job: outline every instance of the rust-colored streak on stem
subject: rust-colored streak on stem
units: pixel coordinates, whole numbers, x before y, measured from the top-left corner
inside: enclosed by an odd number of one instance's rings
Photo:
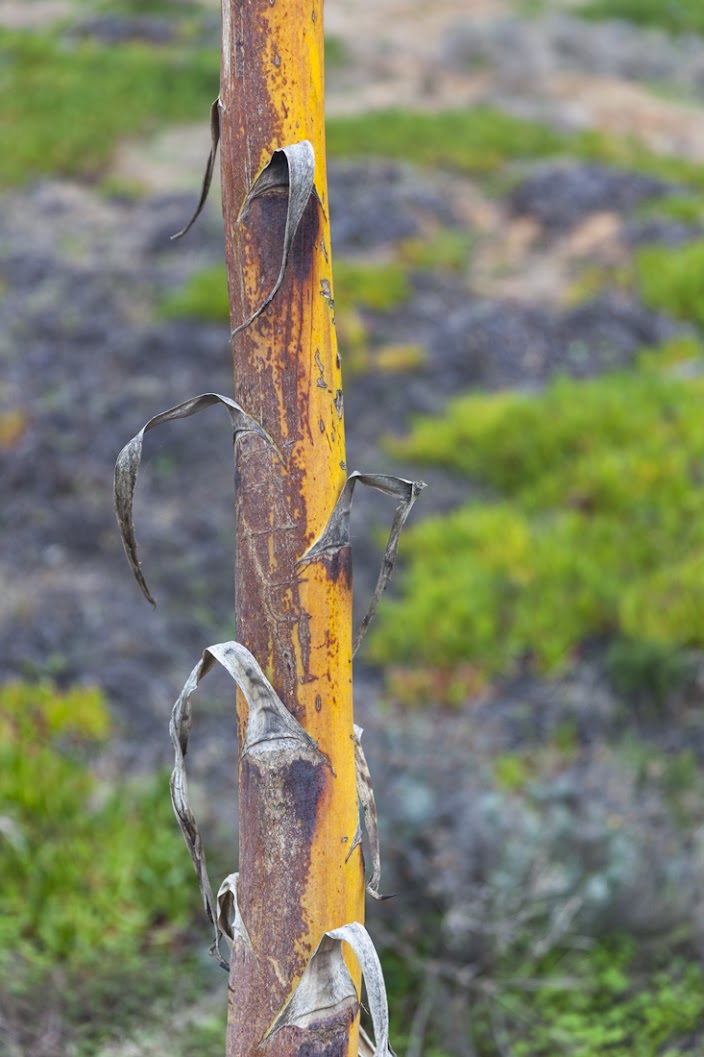
[[[236,581],[237,639],[254,654],[286,707],[318,742],[322,755],[301,748],[246,753],[240,763],[240,856],[239,907],[252,947],[237,942],[232,954],[227,1057],[315,1055],[343,1057],[356,1052],[357,1021],[353,1010],[341,1010],[307,1030],[287,1026],[263,1039],[289,997],[324,933],[351,921],[363,921],[363,866],[360,850],[348,856],[358,821],[352,728],[351,661],[351,571],[349,550],[300,565],[299,560],[323,531],[346,479],[343,423],[339,412],[340,370],[334,329],[324,136],[322,0],[223,0],[223,53],[221,83],[221,167],[232,329],[251,316],[274,287],[281,262],[287,206],[286,188],[276,187],[253,199],[241,215],[250,187],[277,149],[308,139],[316,158],[315,188],[295,236],[284,283],[270,306],[233,341],[236,398],[273,439],[277,452],[260,437],[241,435],[237,442]],[[242,746],[247,704],[238,696],[238,727]]]

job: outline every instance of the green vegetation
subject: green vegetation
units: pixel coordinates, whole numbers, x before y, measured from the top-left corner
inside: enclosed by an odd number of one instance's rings
[[[224,264],[219,264],[204,269],[192,275],[182,288],[166,298],[160,307],[159,312],[164,319],[185,318],[199,319],[205,321],[229,323],[229,307],[226,276]]]
[[[331,118],[327,124],[327,147],[331,157],[363,155],[374,155],[398,159],[422,165],[447,167],[473,173],[491,173],[513,158],[532,158],[560,153],[565,148],[566,138],[539,122],[523,120],[491,108],[481,108],[473,110],[453,110],[434,113],[417,113],[405,110],[376,111],[356,116]]]
[[[422,270],[461,272],[468,266],[471,254],[472,238],[464,231],[441,228],[431,237],[415,237],[405,240],[399,247],[398,255],[401,262],[415,269]]]
[[[646,247],[638,251],[635,257],[636,282],[643,300],[648,306],[663,311],[676,318],[686,320],[704,327],[704,240],[675,248],[656,246]]]
[[[550,965],[542,966],[541,984],[529,999],[519,994],[506,998],[503,1003],[515,1020],[516,1037],[512,1051],[518,1057],[552,1057],[556,1053],[568,1054],[572,1057],[593,1057],[608,1053],[610,1057],[656,1057],[663,1054],[675,1057],[689,1053],[691,1037],[700,1030],[704,1013],[704,973],[699,965],[675,959],[648,977],[639,972],[633,944],[625,940],[598,945],[587,953],[554,963],[555,984],[550,982]],[[572,987],[566,978],[571,975],[573,979]]]
[[[16,184],[27,178],[49,173],[65,175],[95,175],[106,165],[118,137],[148,133],[170,122],[206,119],[211,102],[218,89],[218,54],[173,46],[159,48],[138,44],[109,47],[90,42],[74,42],[37,35],[0,31],[0,107],[4,118],[0,131],[0,185]]]
[[[472,1051],[481,1057],[510,1053],[514,1057],[606,1057],[689,1057],[693,1040],[698,1039],[704,1015],[704,972],[699,965],[677,956],[665,963],[662,959],[646,970],[638,959],[633,941],[619,935],[583,950],[560,949],[539,959],[531,955],[527,937],[522,937],[527,949],[520,951],[521,938],[518,933],[488,979],[481,977],[461,1001],[466,1009]],[[399,955],[389,951],[383,958],[386,979],[392,996],[393,1035],[402,1048],[408,1041],[408,1028],[427,980],[427,972],[411,969]],[[434,1047],[432,1027],[423,1052],[441,1055],[442,1051]]]
[[[492,174],[512,161],[564,156],[635,170],[700,189],[704,189],[704,167],[677,157],[656,154],[634,139],[616,139],[598,130],[560,132],[540,122],[515,117],[493,108],[480,108],[423,113],[404,110],[377,111],[355,116],[331,118],[327,124],[327,142],[330,155],[336,157],[374,155],[426,166],[444,167],[475,175]]]
[[[704,448],[704,379],[683,380],[647,370],[584,382],[558,380],[539,396],[509,393],[461,397],[450,404],[444,419],[420,419],[409,438],[389,445],[406,460],[445,466],[486,486],[486,503],[464,506],[446,517],[427,519],[404,538],[404,550],[411,563],[400,600],[386,605],[370,649],[375,661],[406,661],[436,667],[473,663],[489,674],[509,670],[528,660],[539,670],[560,669],[582,642],[596,637],[619,636],[675,648],[704,645]]]
[[[108,1031],[114,1017],[141,1011],[163,982],[163,971],[147,972],[148,962],[160,951],[159,963],[168,972],[169,948],[181,941],[199,906],[192,871],[172,815],[166,778],[114,786],[99,782],[87,765],[87,755],[108,738],[109,720],[103,696],[96,688],[76,688],[60,693],[52,683],[15,683],[0,687],[0,855],[0,977],[9,984],[5,995],[0,987],[3,1010],[16,1001],[20,1006],[42,1001],[43,990],[60,969],[68,997],[66,1015],[79,1033]],[[128,979],[139,966],[139,988]]]
[[[580,15],[593,20],[614,19],[622,19],[640,25],[660,28],[672,34],[691,33],[704,34],[704,8],[699,0],[591,0],[578,10]]]
[[[673,194],[647,202],[637,211],[639,215],[646,217],[664,217],[686,224],[701,224],[704,220],[704,198],[694,194]]]
[[[410,298],[411,290],[406,270],[399,264],[393,261],[383,264],[371,264],[350,262],[343,259],[334,262],[334,289],[336,306],[355,306],[377,312],[389,311]]]

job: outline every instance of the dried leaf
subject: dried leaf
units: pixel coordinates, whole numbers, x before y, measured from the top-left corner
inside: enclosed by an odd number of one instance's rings
[[[288,204],[280,269],[274,288],[252,315],[232,331],[232,337],[246,328],[261,315],[273,300],[282,285],[295,235],[314,188],[315,160],[313,148],[308,140],[303,141],[274,151],[269,162],[253,183],[237,220],[242,220],[251,202],[269,191],[283,187],[288,188]]]
[[[360,1026],[359,1033],[359,1038],[358,1057],[374,1057],[375,1050],[374,1044],[362,1026]],[[395,1051],[388,1043],[386,1057],[396,1057]]]
[[[356,781],[358,798],[362,808],[365,826],[370,846],[372,862],[372,874],[366,886],[369,893],[374,899],[381,900],[389,897],[380,894],[379,889],[381,874],[380,844],[379,839],[378,818],[371,776],[362,746],[361,739],[363,728],[355,724],[353,736],[355,755]]]
[[[283,742],[292,741],[318,752],[317,744],[283,705],[252,654],[239,643],[230,641],[209,647],[191,673],[174,706],[169,729],[175,755],[174,769],[171,778],[171,794],[174,811],[193,861],[206,912],[213,926],[215,938],[210,950],[224,967],[228,967],[219,950],[220,939],[224,935],[233,940],[239,935],[249,944],[249,937],[237,910],[236,874],[228,877],[218,893],[218,903],[213,898],[201,836],[189,800],[185,762],[192,720],[191,698],[201,680],[217,660],[227,670],[247,699],[249,711],[243,754],[264,742],[270,750]],[[226,919],[234,907],[235,913],[231,931],[223,927],[221,918]]]
[[[203,180],[200,198],[195,211],[190,220],[182,230],[171,236],[172,241],[181,238],[189,231],[202,211],[207,199],[212,180],[220,136],[219,98],[211,104],[210,117],[211,147],[207,162]]]
[[[300,560],[299,564],[315,560],[327,553],[335,553],[350,543],[349,519],[354,491],[357,482],[380,491],[397,499],[397,505],[373,597],[357,632],[353,646],[353,656],[357,652],[375,614],[378,603],[389,582],[397,553],[401,531],[418,496],[425,486],[425,482],[418,482],[381,474],[362,474],[355,471],[348,478],[322,536],[318,539]]]
[[[217,921],[219,929],[231,946],[240,938],[248,949],[252,950],[252,944],[239,910],[237,886],[238,886],[239,873],[231,873],[223,880],[217,895],[218,917]]]
[[[323,1019],[330,1018],[357,1007],[358,997],[356,988],[342,955],[341,941],[326,934],[321,941],[308,964],[291,998],[267,1033],[266,1038],[283,1027],[290,1026],[307,1028]]]
[[[133,500],[141,459],[144,434],[162,423],[188,417],[214,404],[220,403],[226,407],[232,424],[233,435],[244,432],[256,432],[273,445],[267,433],[232,399],[218,394],[208,393],[188,400],[150,419],[142,429],[121,451],[116,462],[114,480],[114,498],[116,514],[123,544],[129,563],[137,582],[148,601],[154,605],[155,601],[148,588],[139,564],[133,518]]]
[[[359,1004],[356,988],[345,963],[341,943],[346,942],[353,950],[362,969],[374,1031],[376,1046],[373,1057],[386,1057],[389,1052],[389,1021],[387,996],[380,962],[370,936],[361,924],[353,922],[327,932],[313,954],[293,994],[266,1034],[265,1039],[285,1026],[308,1027],[323,1019],[352,1008]]]

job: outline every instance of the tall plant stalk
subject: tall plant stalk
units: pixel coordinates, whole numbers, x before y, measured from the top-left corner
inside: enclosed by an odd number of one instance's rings
[[[239,771],[240,809],[239,905],[256,958],[245,944],[237,944],[232,956],[227,1045],[228,1057],[252,1055],[287,1000],[325,932],[347,923],[364,921],[364,883],[361,847],[352,848],[358,822],[352,715],[352,583],[349,545],[300,561],[324,532],[347,478],[340,362],[335,334],[324,131],[323,0],[222,0],[223,38],[220,95],[221,170],[227,270],[233,330],[255,313],[275,287],[281,268],[293,183],[290,161],[274,152],[308,141],[314,163],[314,185],[294,236],[281,288],[262,314],[233,337],[236,400],[263,426],[273,444],[250,432],[238,435],[236,459],[236,635],[257,659],[285,705],[317,743],[325,759],[242,759]],[[357,1053],[356,1023],[346,1013],[325,1044],[340,1054]],[[266,1046],[272,1056],[299,1052],[288,1031],[280,1031]],[[240,740],[246,728],[248,705],[242,693],[237,696]],[[257,194],[256,179],[269,165],[273,182]]]
[[[171,785],[173,806],[191,855],[214,933],[213,952],[230,974],[226,1057],[341,1057],[374,1051],[359,1025],[361,978],[363,974],[378,1056],[389,1053],[386,995],[378,957],[363,926],[365,885],[360,818],[361,806],[370,847],[372,871],[365,890],[379,899],[380,859],[374,796],[352,709],[352,659],[390,576],[401,529],[422,485],[388,476],[346,472],[341,364],[336,345],[324,135],[322,0],[222,0],[223,42],[220,95],[211,112],[212,144],[201,199],[187,232],[205,202],[220,141],[226,260],[231,312],[236,399],[207,392],[153,417],[119,454],[115,475],[116,509],[128,559],[144,595],[153,602],[138,558],[132,508],[145,433],[163,422],[185,418],[218,403],[227,410],[235,443],[236,489],[236,640],[207,647],[174,706],[170,730],[176,756]],[[228,876],[213,897],[198,827],[189,803],[185,764],[192,717],[192,697],[201,679],[217,660],[238,684],[239,873]],[[349,516],[354,489],[362,483],[395,498],[396,511],[372,603],[353,644]],[[222,940],[230,944],[229,966],[221,953]]]

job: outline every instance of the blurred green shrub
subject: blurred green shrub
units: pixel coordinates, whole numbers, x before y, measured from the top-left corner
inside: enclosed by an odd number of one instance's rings
[[[560,669],[583,641],[597,637],[626,637],[671,647],[704,646],[704,414],[704,378],[676,379],[650,369],[583,382],[559,379],[538,395],[509,392],[461,397],[450,403],[444,419],[420,419],[407,439],[388,442],[392,452],[406,460],[443,466],[472,478],[486,489],[486,503],[464,506],[447,516],[427,519],[409,532],[402,546],[412,566],[402,582],[402,596],[384,607],[370,645],[371,656],[380,662],[411,661],[416,665],[449,666],[470,662],[490,673],[509,671],[526,659],[541,671]]]
[[[596,945],[588,952],[550,960],[540,974],[544,978],[529,998],[519,993],[504,999],[516,1028],[521,1025],[511,1051],[517,1057],[553,1057],[558,1052],[575,1057],[599,1057],[608,1053],[610,1057],[683,1057],[690,1052],[691,1035],[700,1030],[704,1011],[704,973],[699,965],[676,958],[645,976],[639,970],[635,943],[618,937],[613,941]],[[556,980],[550,983],[551,968]]]
[[[675,156],[656,155],[636,139],[615,138],[597,129],[563,132],[537,121],[519,118],[491,106],[431,112],[416,112],[398,109],[368,112],[360,115],[332,117],[327,121],[327,147],[331,157],[377,156],[391,158],[418,165],[443,167],[479,176],[492,174],[513,161],[564,156],[630,169],[696,188],[704,188],[704,167]]]
[[[90,41],[72,42],[33,33],[18,33],[0,29],[0,108],[4,117],[0,129],[0,185],[8,186],[44,174],[95,176],[107,163],[118,137],[148,133],[174,121],[206,119],[210,105],[218,87],[218,53],[174,44],[157,48],[137,43],[106,47]]]
[[[593,20],[614,19],[622,19],[639,25],[657,27],[674,34],[695,33],[704,34],[704,8],[699,0],[591,0],[579,8],[578,13],[582,16]]]
[[[89,964],[115,956],[128,959],[156,944],[170,941],[189,924],[198,901],[190,866],[173,819],[166,779],[112,787],[98,781],[89,768],[86,757],[109,736],[109,719],[102,693],[96,688],[74,688],[61,693],[49,682],[35,684],[15,682],[0,687],[0,921],[0,971],[12,969],[16,982],[21,964],[32,970]]]
[[[225,267],[222,263],[205,268],[193,274],[182,287],[165,298],[159,309],[159,315],[165,319],[189,318],[222,323],[229,323],[229,305]]]
[[[704,242],[699,242],[677,247],[650,246],[639,250],[635,256],[635,267],[637,284],[643,300],[648,306],[666,312],[675,318],[683,319],[704,327]]]

